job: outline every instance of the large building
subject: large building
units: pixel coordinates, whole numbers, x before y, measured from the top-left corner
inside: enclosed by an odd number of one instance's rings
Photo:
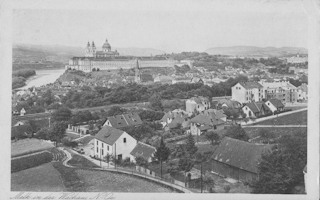
[[[112,52],[111,47],[107,39],[102,47],[102,51],[97,51],[94,41],[90,46],[90,43],[88,42],[85,52],[85,56],[81,57],[74,57],[69,60],[69,64],[65,66],[65,69],[74,69],[83,71],[88,72],[95,70],[105,70],[124,69],[128,69],[135,68],[138,63],[139,68],[156,67],[173,67],[178,62],[165,56],[143,57],[125,56],[121,56],[116,50]]]
[[[290,103],[297,102],[298,98],[298,93],[297,95],[298,89],[288,81],[283,81],[279,80],[281,81],[275,81],[271,82],[261,81],[259,82],[263,87],[266,94],[267,99],[271,99],[275,98],[280,100],[284,103]]]
[[[240,82],[233,86],[232,89],[232,99],[241,103],[248,103],[254,101],[262,101],[265,97],[265,93],[262,85],[256,82]]]

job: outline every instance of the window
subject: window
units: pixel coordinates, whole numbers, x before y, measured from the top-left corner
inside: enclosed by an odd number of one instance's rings
[[[102,143],[102,149],[104,147],[104,143]]]
[[[126,138],[123,138],[123,142],[126,143]]]
[[[97,146],[98,144],[98,139],[97,141]]]
[[[107,144],[107,149],[109,152],[109,146]]]
[[[102,155],[104,155],[104,150],[102,148]]]
[[[96,149],[98,154],[98,147]]]
[[[214,129],[217,129],[216,125],[214,125]]]

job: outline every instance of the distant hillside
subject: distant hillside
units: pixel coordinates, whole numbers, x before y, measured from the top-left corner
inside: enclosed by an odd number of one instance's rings
[[[294,47],[283,47],[279,48],[273,47],[265,47],[245,46],[234,46],[230,47],[216,47],[207,49],[205,52],[212,55],[218,55],[218,54],[222,55],[243,56],[253,56],[262,57],[266,56],[271,57],[275,57],[290,56],[297,53],[302,54],[307,54],[308,52],[306,48]]]
[[[47,58],[47,60],[57,60],[63,62],[67,62],[70,57],[77,56],[84,56],[85,52],[85,47],[75,47],[56,45],[41,45],[19,44],[14,44],[13,47],[13,58],[34,58],[40,60],[37,58]],[[137,48],[133,47],[125,48],[120,48],[114,47],[113,50],[117,50],[121,55],[142,56],[159,55],[166,53],[160,50],[149,48]],[[97,51],[101,51],[101,47],[97,47]]]

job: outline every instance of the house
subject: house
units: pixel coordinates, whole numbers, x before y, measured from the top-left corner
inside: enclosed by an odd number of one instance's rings
[[[178,124],[180,124],[182,128],[185,128],[189,126],[188,120],[189,116],[185,111],[181,111],[179,112],[177,108],[176,110],[172,111],[170,111],[166,113],[165,114],[160,121],[163,127],[164,128],[168,127],[168,129],[170,129],[178,127]]]
[[[254,180],[258,178],[258,166],[260,158],[263,153],[268,153],[271,149],[273,145],[259,145],[227,137],[224,137],[220,143],[215,149],[211,157],[212,163],[212,171],[217,174],[222,176],[227,177],[241,181],[250,181]]]
[[[173,84],[173,81],[171,77],[169,76],[157,75],[159,76],[154,77],[154,83],[169,84]]]
[[[263,101],[261,100],[265,98],[265,93],[263,90],[263,86],[257,82],[240,82],[238,83],[232,87],[232,99],[241,103],[247,103],[253,101]]]
[[[297,96],[298,100],[307,100],[308,98],[308,87],[306,83],[302,83],[302,85],[300,85],[297,89]]]
[[[196,77],[192,77],[194,78],[191,78],[190,82],[193,83],[202,83],[203,85],[204,81],[200,78]]]
[[[216,118],[220,119],[224,121],[228,120],[227,119],[227,117],[222,110],[213,109],[209,109],[202,112],[205,114],[212,114],[210,115],[214,114]]]
[[[243,105],[239,102],[234,100],[226,99],[222,99],[218,101],[217,106],[220,108],[225,108],[236,109],[240,109],[242,106]]]
[[[288,81],[274,79],[274,81],[270,82],[263,81],[263,80],[259,82],[263,87],[266,94],[266,99],[271,99],[275,98],[280,100],[285,103],[286,102],[296,102],[298,98],[297,97],[297,88]]]
[[[103,126],[110,126],[116,128],[121,128],[131,126],[137,126],[142,124],[142,121],[137,113],[132,114],[132,113],[128,114],[124,114],[108,117],[104,123],[103,122]]]
[[[225,121],[217,117],[218,116],[213,113],[207,112],[205,113],[203,112],[201,113],[190,120],[190,131],[192,135],[196,135],[198,136],[206,132],[211,130],[216,131],[224,129],[224,127]]]
[[[268,114],[272,113],[272,111],[270,109],[263,101],[258,101],[260,102],[251,102],[246,104],[242,109],[242,110],[246,115],[246,117],[257,117]]]
[[[284,109],[284,104],[278,99],[271,99],[265,102],[265,103],[273,113],[276,111],[283,111]]]
[[[134,162],[135,162],[136,157],[141,157],[145,159],[148,163],[152,161],[152,156],[153,158],[155,151],[156,153],[156,148],[150,145],[140,142],[138,142],[138,143],[132,151],[131,150],[130,156],[130,160]]]
[[[11,121],[11,125],[12,127],[17,126],[24,125],[27,124],[23,121],[14,119],[13,117]]]
[[[20,116],[24,116],[26,112],[24,108],[23,107],[20,111]]]
[[[102,158],[102,159],[107,155],[111,155],[117,158],[118,159],[124,159],[128,157],[130,158],[130,154],[135,147],[137,143],[137,140],[135,139],[127,133],[121,130],[108,126],[103,126],[101,130],[96,134],[94,144],[93,155],[98,158]]]
[[[186,111],[189,113],[200,112],[209,109],[211,105],[210,102],[210,100],[208,98],[200,96],[196,97],[193,97],[187,100],[186,103]]]
[[[16,140],[25,138],[29,137],[33,137],[32,136],[34,132],[32,128],[29,124],[23,124],[25,125],[13,126],[11,128],[11,140]]]

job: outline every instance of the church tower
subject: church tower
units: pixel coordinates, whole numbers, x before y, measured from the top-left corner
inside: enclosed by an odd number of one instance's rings
[[[96,49],[94,41],[92,41],[92,46],[91,44],[92,52],[92,57],[96,57]]]
[[[90,56],[91,54],[91,47],[89,42],[88,41],[87,46],[85,52],[85,57],[92,57]]]
[[[141,82],[140,69],[138,59],[136,59],[135,74],[135,81],[136,83],[140,83]]]

